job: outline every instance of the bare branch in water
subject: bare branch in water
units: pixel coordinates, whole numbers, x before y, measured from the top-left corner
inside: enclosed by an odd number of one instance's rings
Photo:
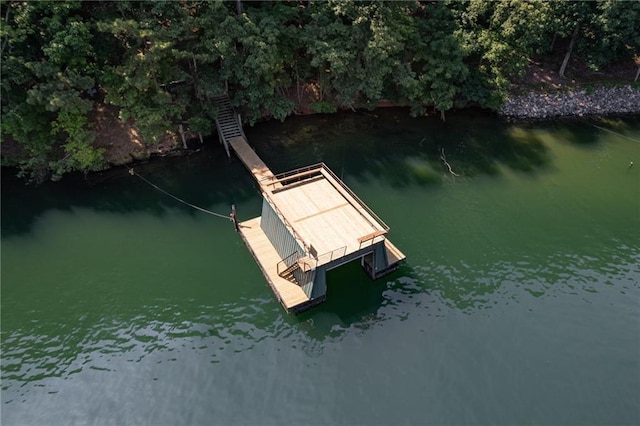
[[[441,149],[441,154],[440,158],[444,163],[447,167],[450,173],[454,176],[459,176],[459,175],[455,173],[452,169],[451,165],[447,162],[445,154],[444,148]]]

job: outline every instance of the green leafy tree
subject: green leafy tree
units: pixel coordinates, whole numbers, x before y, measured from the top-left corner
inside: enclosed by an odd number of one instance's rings
[[[328,85],[333,93],[337,102],[344,106],[352,106],[356,104],[371,104],[389,95],[395,78],[411,78],[408,64],[404,61],[407,36],[406,17],[401,11],[409,4],[374,2],[331,1],[313,6],[311,20],[305,28],[304,37],[312,68],[317,70],[317,80],[320,85]]]
[[[568,1],[562,2],[552,3],[556,33],[561,37],[569,40],[569,44],[562,63],[558,72],[561,77],[565,77],[566,69],[576,46],[583,52],[588,48],[590,35],[592,31],[596,8],[596,2]]]
[[[634,57],[638,62],[638,70],[640,74],[640,1],[622,1],[606,0],[597,3],[597,12],[593,20],[594,35],[598,36],[590,38],[590,46],[582,52],[593,67],[599,69],[609,64],[617,61],[626,60],[632,64]]]
[[[283,119],[294,111],[295,103],[286,96],[287,89],[293,85],[295,80],[295,73],[292,65],[296,62],[294,55],[298,49],[298,12],[295,8],[285,4],[268,2],[252,6],[247,4],[244,13],[237,16],[229,16],[220,24],[219,43],[220,53],[222,57],[222,76],[229,84],[236,106],[242,106],[250,123],[255,121],[269,114],[278,119]]]
[[[171,123],[179,121],[184,110],[184,105],[174,101],[173,97],[168,89],[171,81],[181,81],[184,77],[182,70],[175,66],[175,59],[173,48],[176,39],[181,31],[179,4],[174,2],[163,2],[155,4],[120,2],[116,4],[126,18],[117,17],[111,20],[100,22],[98,28],[103,32],[117,38],[124,48],[122,57],[103,69],[101,81],[106,93],[105,101],[120,107],[120,120],[125,121],[133,118],[145,143],[158,143],[172,127]]]
[[[101,152],[92,147],[93,136],[86,116],[92,109],[92,102],[84,96],[95,84],[94,75],[91,25],[82,17],[81,2],[7,2],[2,4],[4,17],[2,55],[2,133],[10,136],[19,143],[28,155],[20,164],[24,175],[40,181],[49,175],[57,179],[65,172],[75,170],[97,170],[104,166]]]
[[[431,105],[440,112],[443,119],[445,111],[453,107],[456,98],[459,94],[461,84],[466,78],[468,74],[468,67],[463,63],[464,53],[460,48],[460,43],[455,34],[456,25],[448,5],[444,3],[429,3],[413,9],[412,30],[409,34],[407,46],[411,56],[409,63],[411,74],[402,76],[397,82],[409,100],[415,113],[423,113],[427,105]]]
[[[506,94],[510,85],[510,81],[522,73],[529,59],[533,54],[545,51],[550,44],[556,25],[552,3],[545,1],[519,1],[487,2],[479,0],[471,0],[466,2],[453,2],[451,6],[458,22],[457,34],[465,55],[465,62],[471,71],[464,87],[464,91],[470,101],[494,107],[498,106]]]

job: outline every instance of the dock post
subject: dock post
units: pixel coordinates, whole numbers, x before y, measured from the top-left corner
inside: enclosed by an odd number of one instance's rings
[[[230,216],[234,226],[234,230],[238,233],[239,229],[236,217],[236,213],[235,204],[232,204],[232,210]]]

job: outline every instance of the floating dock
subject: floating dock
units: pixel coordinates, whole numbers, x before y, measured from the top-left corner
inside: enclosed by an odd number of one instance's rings
[[[228,154],[231,147],[259,184],[263,198],[262,215],[238,224],[238,231],[255,259],[276,296],[287,311],[297,313],[305,310],[325,300],[327,287],[326,272],[343,264],[359,259],[366,272],[374,279],[397,269],[406,256],[385,237],[390,228],[370,209],[323,163],[312,165],[275,176],[248,144],[238,117],[235,121],[240,130],[236,129],[228,122],[229,137],[225,137],[223,130],[219,127],[219,134]],[[231,108],[228,104],[221,104],[218,108]],[[226,111],[225,117],[234,116]]]

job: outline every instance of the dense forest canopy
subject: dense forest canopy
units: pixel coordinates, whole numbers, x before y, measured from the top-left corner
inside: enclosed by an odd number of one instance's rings
[[[492,2],[480,0],[456,1],[331,1],[236,2],[182,0],[178,1],[5,1],[1,3],[2,138],[20,146],[20,155],[10,157],[30,179],[59,178],[64,172],[98,170],[106,166],[102,148],[98,148],[92,115],[101,104],[115,109],[122,121],[132,120],[144,144],[154,145],[179,125],[201,135],[211,135],[216,111],[209,98],[228,91],[233,103],[251,123],[268,115],[282,120],[304,105],[317,112],[330,112],[343,107],[370,107],[383,99],[409,106],[415,115],[473,104],[495,109],[501,103],[513,78],[520,74],[532,56],[549,52],[559,43],[564,43],[567,57],[578,54],[593,70],[615,63],[634,64],[640,54],[640,2],[604,0],[596,2],[519,0]],[[558,72],[564,76],[567,61]],[[4,165],[11,159],[3,154]]]

